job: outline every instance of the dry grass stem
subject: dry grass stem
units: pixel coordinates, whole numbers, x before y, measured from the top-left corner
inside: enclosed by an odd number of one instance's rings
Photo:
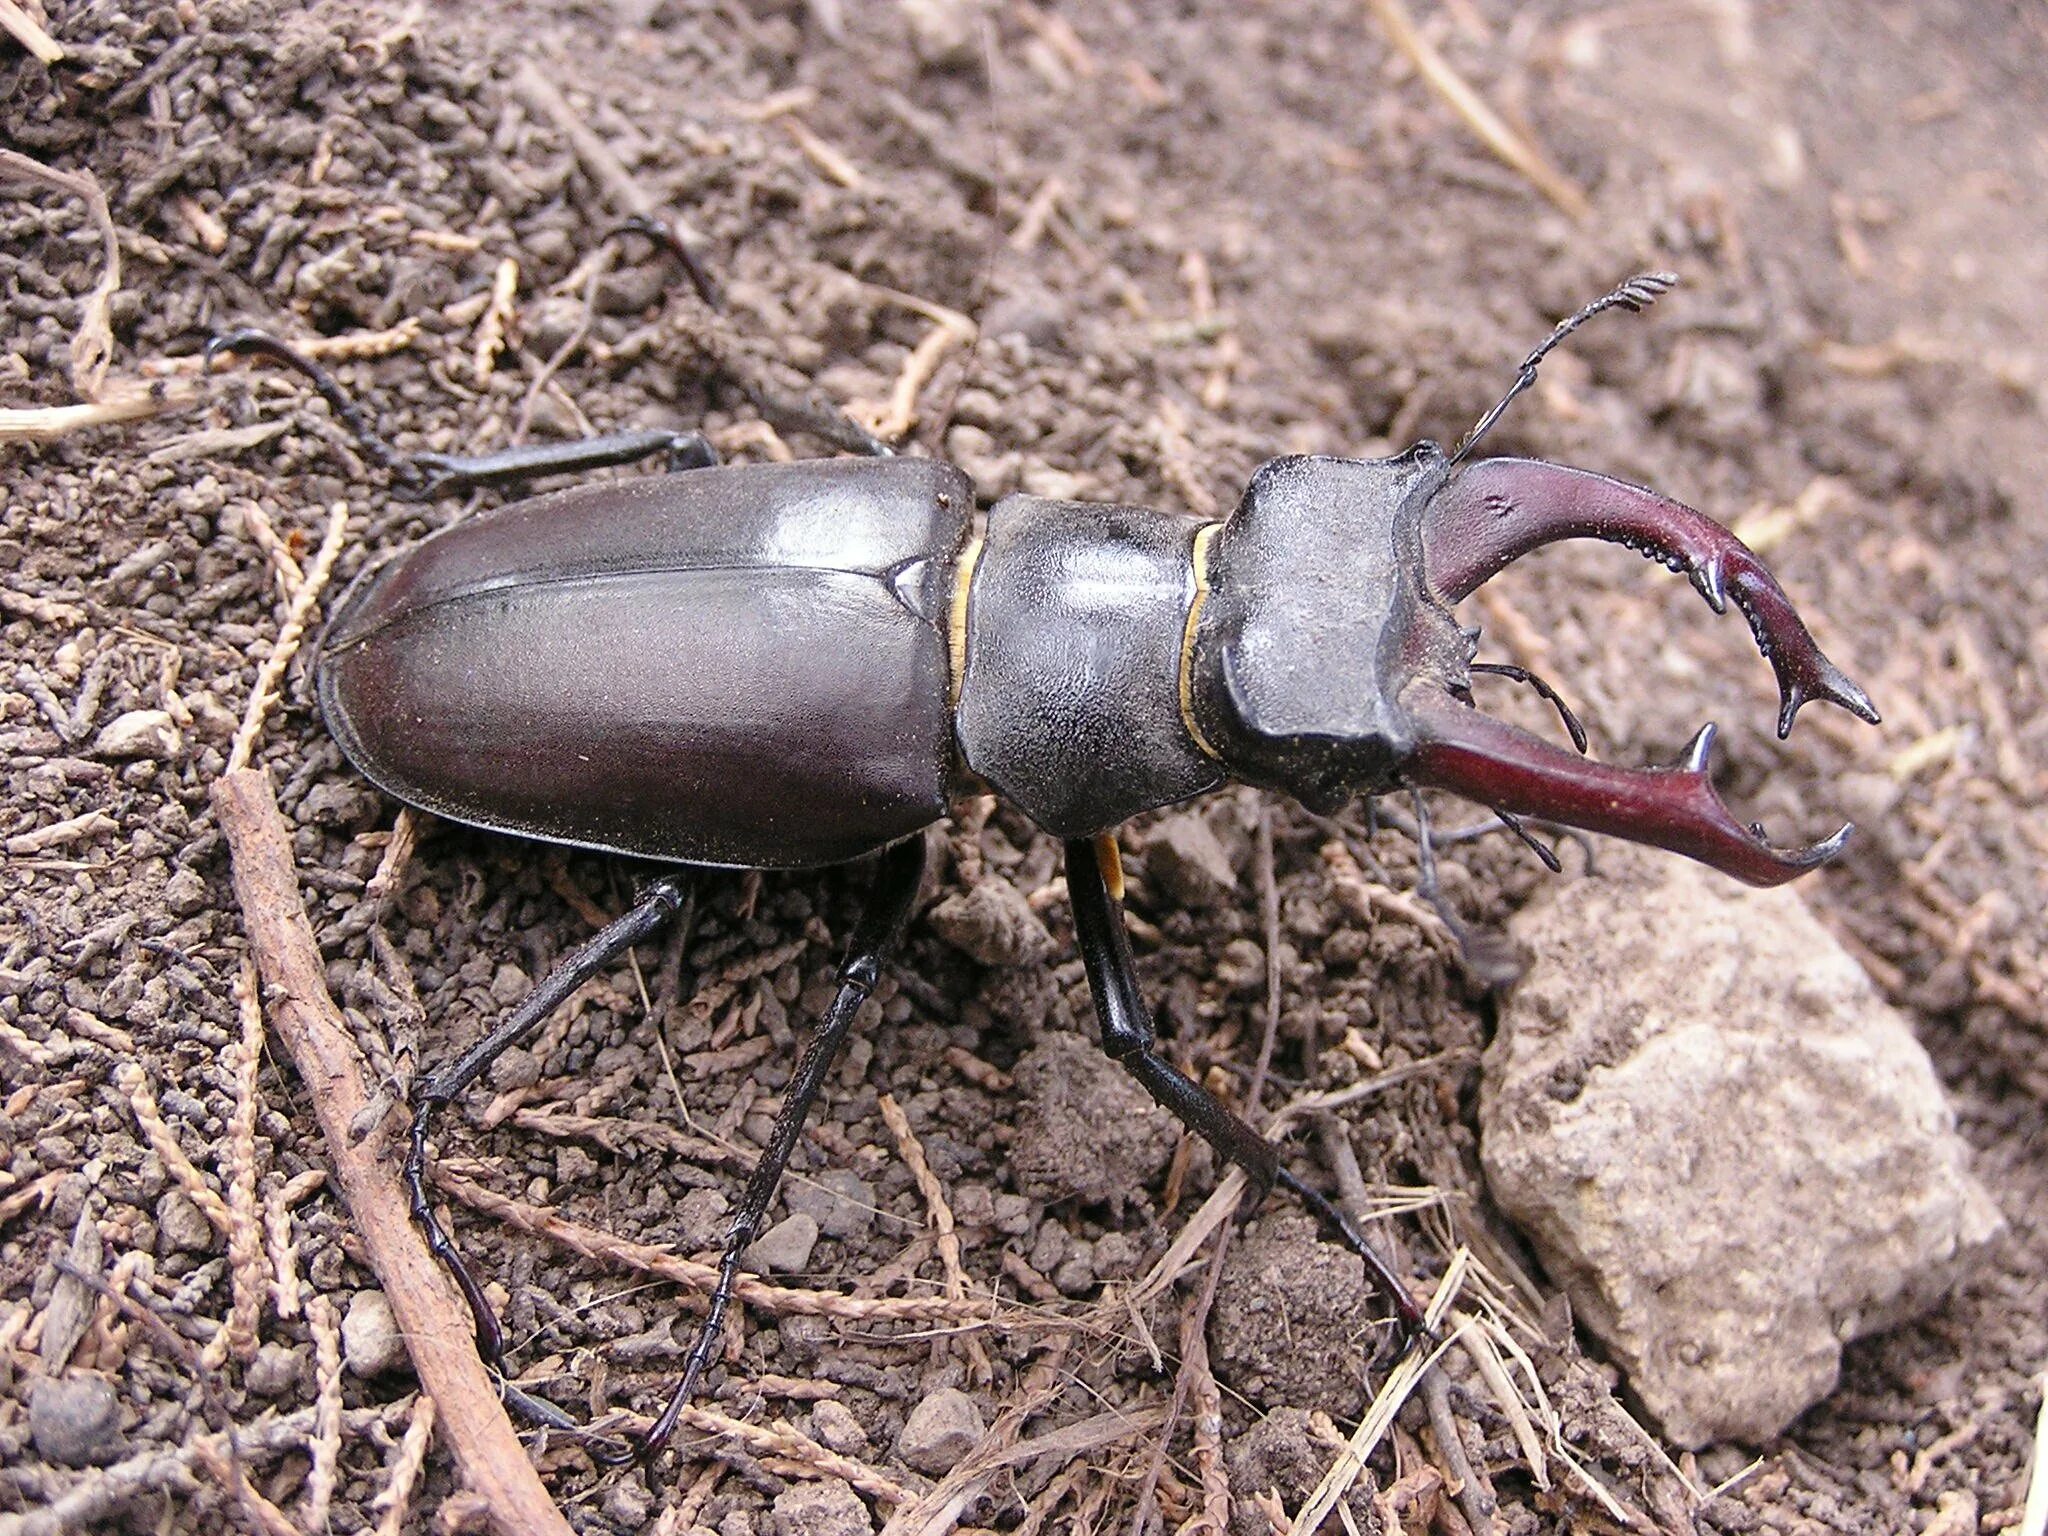
[[[61,62],[66,56],[65,50],[47,31],[34,16],[29,13],[15,0],[0,0],[0,25],[41,62],[47,65]]]
[[[781,1421],[771,1424],[748,1423],[707,1407],[687,1404],[681,1411],[680,1424],[696,1432],[736,1444],[757,1457],[770,1458],[812,1476],[841,1479],[860,1492],[892,1506],[905,1505],[917,1497],[914,1490],[866,1464],[830,1450]]]
[[[234,1108],[222,1154],[230,1227],[228,1237],[233,1301],[227,1323],[205,1353],[247,1361],[254,1354],[263,1301],[269,1290],[257,1187],[256,1125],[260,1102],[257,1080],[263,1052],[263,1019],[254,964],[246,958],[236,978],[235,993],[242,1024],[242,1036],[229,1050],[234,1086]]]
[[[271,1501],[249,1484],[244,1470],[227,1451],[221,1440],[210,1437],[195,1445],[192,1461],[202,1468],[228,1493],[256,1536],[303,1536],[298,1527]]]
[[[778,120],[798,148],[827,179],[846,189],[853,190],[863,186],[865,178],[849,158],[822,138],[795,114],[785,114]]]
[[[1013,1330],[1049,1326],[1074,1326],[1070,1320],[1047,1319],[1026,1310],[1004,1306],[993,1297],[853,1297],[834,1292],[782,1287],[743,1275],[736,1295],[746,1306],[773,1315],[820,1316],[855,1322],[897,1322]],[[658,1277],[694,1291],[708,1293],[716,1281],[716,1266],[680,1257],[664,1249],[619,1238],[567,1220],[541,1208],[491,1191],[439,1164],[432,1171],[433,1182],[463,1204],[590,1259]]]
[[[224,1236],[232,1230],[232,1221],[226,1203],[187,1156],[163,1118],[144,1068],[131,1059],[116,1067],[115,1083],[128,1098],[130,1106],[152,1149],[167,1170],[205,1216]]]
[[[97,397],[84,404],[56,407],[0,408],[0,447],[12,443],[49,443],[84,429],[147,419],[164,413],[188,409],[209,393],[199,379],[123,379],[104,382]]]
[[[316,1404],[314,1426],[308,1444],[311,1460],[304,1503],[306,1528],[317,1533],[326,1529],[336,1487],[341,1439],[342,1385],[342,1354],[339,1321],[330,1297],[317,1293],[308,1303],[307,1318],[315,1349]]]
[[[519,277],[519,265],[515,259],[506,256],[499,263],[495,271],[488,305],[477,326],[473,352],[473,372],[478,383],[486,382],[494,371],[497,355],[506,345],[508,329],[514,314]]]
[[[1545,197],[1574,220],[1582,223],[1592,215],[1591,204],[1576,183],[1555,168],[1533,142],[1506,123],[1450,65],[1417,27],[1401,0],[1367,0],[1367,4],[1388,34],[1390,41],[1413,65],[1423,80],[1439,95],[1495,155],[1530,181]]]
[[[69,346],[73,389],[86,401],[99,400],[112,357],[111,300],[120,285],[119,238],[103,191],[90,172],[66,172],[52,169],[17,151],[0,146],[0,178],[32,182],[82,199],[101,238],[102,264],[100,279],[81,305],[79,325]]]
[[[452,1282],[430,1254],[410,1217],[396,1159],[381,1133],[358,1138],[353,1131],[370,1098],[351,1033],[326,989],[325,968],[301,899],[291,840],[265,772],[245,770],[224,776],[213,788],[212,802],[231,856],[238,906],[267,991],[270,1028],[289,1053],[311,1098],[327,1148],[330,1168],[367,1258],[391,1305],[422,1385],[440,1405],[450,1448],[466,1484],[480,1497],[499,1536],[568,1536],[569,1527],[543,1486],[505,1412],[494,1384],[477,1356],[471,1320]]]
[[[962,1302],[967,1294],[967,1282],[955,1220],[943,1187],[932,1170],[908,1118],[892,1095],[884,1092],[879,1099],[879,1109],[924,1200],[944,1273],[944,1288],[947,1298]],[[978,1339],[970,1336],[963,1340],[974,1381],[985,1383],[992,1378],[992,1366]]]
[[[417,1483],[431,1444],[435,1415],[434,1399],[422,1390],[415,1395],[409,1422],[386,1485],[371,1502],[371,1511],[381,1511],[376,1536],[401,1536],[409,1510],[412,1493]]]
[[[233,742],[226,771],[230,774],[247,767],[280,681],[301,643],[309,616],[332,573],[345,539],[348,515],[346,502],[336,502],[331,509],[327,530],[313,564],[296,593],[272,651],[259,670],[243,720]]]

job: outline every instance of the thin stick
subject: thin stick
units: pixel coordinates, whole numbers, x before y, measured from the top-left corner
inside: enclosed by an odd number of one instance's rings
[[[326,988],[324,963],[300,897],[290,838],[265,771],[245,769],[225,775],[212,789],[212,802],[232,858],[233,879],[247,934],[272,1001],[269,1018],[314,1102],[336,1181],[372,1268],[391,1304],[423,1387],[442,1408],[449,1444],[467,1485],[483,1500],[494,1528],[504,1536],[570,1536],[570,1529],[534,1469],[479,1358],[467,1309],[408,1214],[397,1154],[385,1145],[390,1123],[358,1141],[352,1131],[370,1098],[350,1032]]]
[[[905,1297],[856,1297],[834,1292],[776,1286],[744,1275],[734,1295],[749,1308],[775,1315],[823,1316],[862,1322],[886,1321],[1015,1329],[1030,1326],[1075,1326],[1070,1320],[1041,1320],[1021,1309],[1001,1307],[993,1298]],[[522,1231],[541,1236],[587,1258],[649,1274],[706,1294],[717,1283],[717,1267],[577,1224],[542,1209],[484,1188],[439,1164],[430,1173],[434,1185],[474,1209],[493,1215]]]
[[[1499,158],[1526,177],[1540,192],[1576,222],[1585,222],[1593,210],[1584,192],[1554,166],[1529,139],[1508,125],[1454,69],[1419,31],[1401,0],[1366,0],[1397,50],[1409,59],[1423,79]]]
[[[65,50],[39,23],[14,0],[0,0],[0,25],[45,65],[60,62],[66,57]]]

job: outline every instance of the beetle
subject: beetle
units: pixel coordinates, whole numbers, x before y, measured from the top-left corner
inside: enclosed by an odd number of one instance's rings
[[[713,1357],[740,1273],[824,1077],[908,924],[925,864],[923,834],[961,795],[993,789],[1063,844],[1072,917],[1105,1048],[1163,1106],[1264,1190],[1276,1183],[1299,1198],[1358,1255],[1412,1338],[1423,1314],[1350,1217],[1283,1166],[1278,1149],[1159,1052],[1123,920],[1115,828],[1141,814],[1238,781],[1287,793],[1315,812],[1400,789],[1443,788],[1493,808],[1512,829],[1523,815],[1657,845],[1762,886],[1790,879],[1838,853],[1851,829],[1808,847],[1778,847],[1731,816],[1710,781],[1711,724],[1673,766],[1628,770],[1591,761],[1476,711],[1470,681],[1487,667],[1453,605],[1520,555],[1561,538],[1616,540],[1683,572],[1716,612],[1734,602],[1777,675],[1780,737],[1813,698],[1877,722],[1869,696],[1825,657],[1774,576],[1720,523],[1650,490],[1541,460],[1468,458],[1555,345],[1604,309],[1646,307],[1676,279],[1647,273],[1577,311],[1526,357],[1507,393],[1451,453],[1428,441],[1383,459],[1287,456],[1262,464],[1227,518],[1011,494],[978,518],[973,483],[960,469],[839,433],[866,456],[723,468],[698,434],[635,433],[472,458],[396,456],[319,367],[258,331],[217,338],[209,349],[274,355],[306,373],[404,485],[425,494],[668,453],[669,474],[574,487],[511,503],[442,530],[356,584],[321,640],[315,685],[327,726],[364,776],[405,803],[483,829],[684,866],[810,869],[879,856],[832,1002],[804,1051],[724,1242],[717,1282],[680,1379],[638,1445],[592,1439],[607,1460],[658,1452]],[[669,875],[570,956],[483,1040],[417,1085],[406,1170],[414,1215],[468,1297],[485,1358],[499,1364],[503,1337],[493,1309],[431,1208],[424,1183],[429,1119],[590,977],[681,909],[685,886]],[[525,1398],[530,1413],[563,1424],[559,1411]],[[1580,755],[1584,733],[1559,702]]]

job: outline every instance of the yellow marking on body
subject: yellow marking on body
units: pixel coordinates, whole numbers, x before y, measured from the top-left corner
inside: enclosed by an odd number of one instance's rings
[[[1096,858],[1110,897],[1120,903],[1124,899],[1125,887],[1119,847],[1114,832],[1099,834],[1093,839]]]
[[[1196,587],[1187,612],[1180,651],[1178,675],[1178,698],[1180,714],[1185,727],[1198,749],[1211,760],[1221,761],[1220,755],[1205,736],[1196,721],[1193,709],[1192,675],[1193,653],[1200,616],[1210,589],[1208,558],[1214,537],[1221,527],[1220,522],[1202,525],[1195,535],[1192,548],[1192,564]]]
[[[985,537],[974,536],[962,554],[956,574],[948,625],[948,649],[950,673],[949,704],[956,709],[960,701],[967,659],[969,600],[974,575],[985,545]]]

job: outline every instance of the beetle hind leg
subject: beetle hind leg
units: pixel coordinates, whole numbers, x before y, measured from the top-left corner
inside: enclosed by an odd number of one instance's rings
[[[1121,907],[1112,895],[1103,864],[1104,854],[1092,839],[1074,839],[1065,844],[1065,865],[1077,939],[1098,1013],[1104,1050],[1135,1076],[1151,1097],[1230,1161],[1243,1169],[1259,1194],[1276,1183],[1297,1197],[1363,1260],[1372,1283],[1389,1301],[1403,1330],[1413,1339],[1426,1330],[1422,1310],[1347,1214],[1284,1168],[1276,1146],[1158,1053],[1151,1017],[1140,992]]]

